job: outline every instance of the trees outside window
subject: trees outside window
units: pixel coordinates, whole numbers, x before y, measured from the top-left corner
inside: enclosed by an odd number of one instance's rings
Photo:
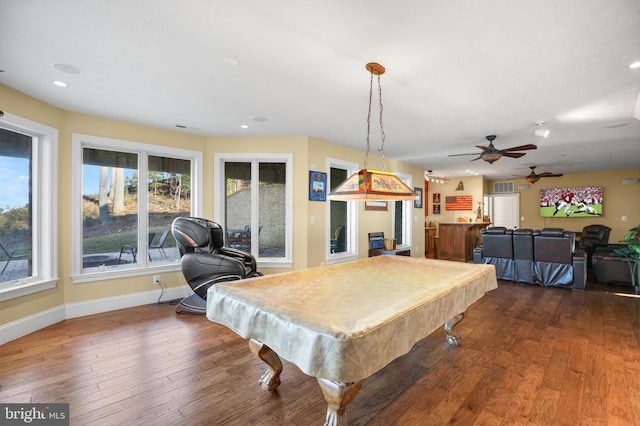
[[[0,192],[0,271],[0,300],[6,300],[54,287],[57,279],[57,236],[56,217],[57,207],[57,144],[58,130],[8,113],[0,117],[0,184],[2,188]]]
[[[4,282],[31,277],[33,270],[32,242],[33,238],[33,224],[32,220],[33,210],[32,192],[33,192],[31,171],[33,160],[33,152],[34,136],[16,131],[0,128],[0,169],[3,170],[1,180],[4,189],[0,195],[0,271],[0,282]]]
[[[109,272],[119,268],[144,267],[154,264],[177,262],[180,257],[170,230],[173,219],[182,216],[195,216],[193,182],[194,173],[200,175],[201,153],[186,150],[100,138],[84,135],[74,135],[74,153],[82,158],[80,166],[76,168],[78,224],[82,230],[77,250],[76,271],[84,273]]]

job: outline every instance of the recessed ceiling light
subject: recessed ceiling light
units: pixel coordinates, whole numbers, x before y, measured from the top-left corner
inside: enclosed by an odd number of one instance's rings
[[[247,125],[241,125],[240,127],[243,129],[247,129],[250,127]]]
[[[229,57],[222,59],[223,64],[229,67],[236,67],[239,65],[239,61],[237,59]]]
[[[55,80],[54,79],[53,84],[60,87],[65,87],[69,86],[65,82],[57,80]]]
[[[266,117],[253,117],[251,120],[255,122],[264,122],[268,121],[268,118]]]
[[[69,64],[59,63],[55,63],[51,65],[56,69],[62,72],[70,74],[80,74],[83,72],[77,67]]]
[[[636,61],[636,62],[631,63],[629,66],[630,69],[636,69],[640,68],[640,61]]]

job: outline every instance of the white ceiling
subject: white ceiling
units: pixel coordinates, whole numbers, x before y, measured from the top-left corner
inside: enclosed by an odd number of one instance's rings
[[[135,0],[0,0],[0,79],[0,83],[67,110],[204,135],[281,135],[310,136],[364,150],[370,74],[364,69],[367,62],[379,62],[388,70],[382,77],[386,156],[422,166],[444,176],[463,176],[468,168],[492,179],[526,175],[533,164],[537,172],[572,173],[640,168],[640,121],[632,117],[640,91],[640,70],[627,67],[640,59],[640,2],[636,0],[394,0],[333,0],[315,1],[289,0]],[[474,145],[485,145],[488,134],[497,134],[495,146],[501,149],[532,143],[539,147],[519,159],[503,158],[493,164],[472,160],[475,156],[447,157],[452,154],[481,152]],[[545,140],[533,136],[536,121],[545,121],[552,134]],[[380,147],[376,116],[372,121],[372,152]],[[53,67],[57,62],[81,69],[81,74],[69,74]],[[68,82],[66,89],[52,85],[53,79]],[[12,111],[0,98],[0,110]]]

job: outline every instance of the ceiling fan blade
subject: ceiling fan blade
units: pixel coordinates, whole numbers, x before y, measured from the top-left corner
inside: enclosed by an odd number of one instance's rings
[[[471,160],[469,161],[474,161],[478,160],[482,158],[483,157],[479,156],[478,157]]]
[[[477,145],[476,147],[484,151],[491,151],[495,149],[490,147]]]
[[[537,146],[533,144],[528,144],[526,145],[518,146],[516,147],[512,147],[501,151],[505,152],[516,151],[530,150],[537,149]]]
[[[556,174],[548,172],[544,172],[539,174],[538,175],[538,176],[543,177],[558,177],[563,175],[561,174]]]
[[[460,156],[477,155],[479,154],[477,153],[469,153],[465,154],[454,154],[448,155],[449,157]]]
[[[526,155],[526,153],[510,152],[503,152],[502,155],[507,157],[514,158],[519,158],[525,155]]]

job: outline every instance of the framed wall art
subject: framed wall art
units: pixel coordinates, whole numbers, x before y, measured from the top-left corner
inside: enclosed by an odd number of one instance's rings
[[[309,173],[309,200],[314,201],[326,201],[326,197],[327,193],[326,189],[327,187],[327,174],[323,172],[311,171]]]
[[[364,209],[367,210],[387,211],[387,202],[385,201],[366,201],[364,204]]]
[[[422,188],[420,188],[414,187],[414,192],[418,195],[418,199],[414,200],[414,208],[422,208],[423,206],[423,192]]]

